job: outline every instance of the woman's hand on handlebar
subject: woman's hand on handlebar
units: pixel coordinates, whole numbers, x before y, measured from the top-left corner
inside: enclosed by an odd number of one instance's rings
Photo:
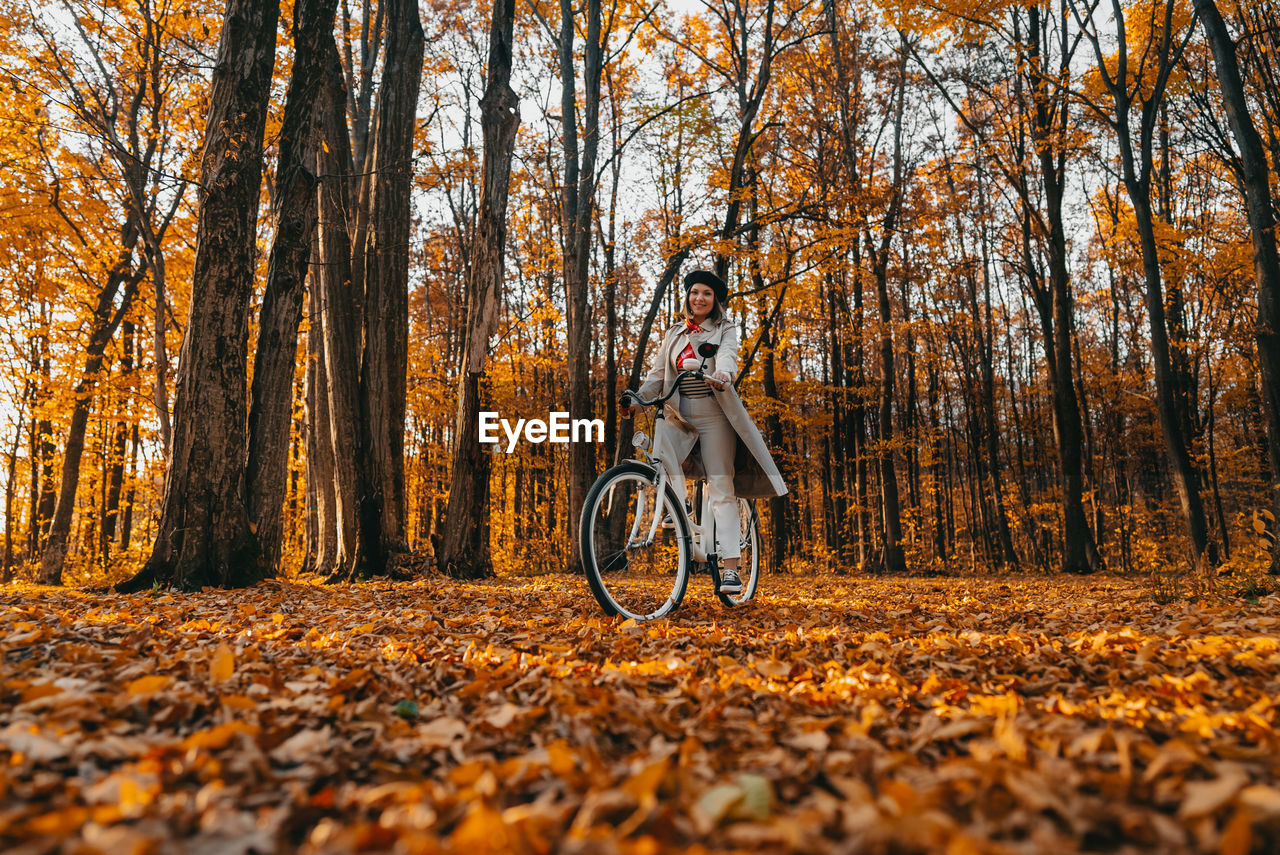
[[[630,419],[638,408],[635,402],[635,397],[628,392],[624,392],[619,401],[618,411],[621,417]]]
[[[730,381],[729,375],[726,372],[720,371],[704,375],[708,383],[717,389],[723,390]]]

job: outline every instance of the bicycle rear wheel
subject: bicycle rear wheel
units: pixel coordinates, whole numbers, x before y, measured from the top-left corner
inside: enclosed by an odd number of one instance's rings
[[[587,578],[594,595],[606,613],[644,621],[663,617],[679,606],[687,587],[690,561],[690,539],[684,515],[678,512],[678,499],[668,484],[660,497],[654,485],[654,468],[634,461],[608,469],[591,488],[583,505],[580,528],[580,549]],[[657,514],[657,529],[652,525]]]
[[[738,498],[740,542],[740,561],[738,570],[742,583],[742,590],[736,594],[726,594],[719,591],[719,573],[713,571],[713,580],[716,586],[717,596],[725,606],[732,607],[744,605],[754,598],[761,575],[761,549],[758,518],[753,500]]]

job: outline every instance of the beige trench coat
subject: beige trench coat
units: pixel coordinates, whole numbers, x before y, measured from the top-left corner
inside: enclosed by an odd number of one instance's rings
[[[788,490],[759,431],[732,385],[726,385],[724,390],[712,390],[736,435],[734,491],[739,498],[768,498],[785,495]],[[696,352],[699,345],[708,341],[718,345],[717,352],[708,365],[709,373],[723,372],[733,379],[737,378],[739,341],[736,327],[725,318],[717,322],[705,322],[703,332],[689,333],[683,319],[670,328],[664,336],[655,360],[637,392],[641,398],[652,398],[670,389],[678,373],[673,364],[674,356],[691,344]],[[664,434],[663,439],[682,462],[689,457],[698,439],[697,431],[678,417],[680,392],[669,401],[660,428]],[[692,458],[694,477],[702,477],[701,459],[695,453]]]

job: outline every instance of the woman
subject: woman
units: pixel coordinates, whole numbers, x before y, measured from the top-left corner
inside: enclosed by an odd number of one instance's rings
[[[720,592],[734,594],[743,590],[739,572],[741,535],[737,499],[782,496],[788,491],[759,432],[745,410],[732,385],[737,376],[739,343],[736,327],[724,314],[729,292],[726,283],[712,271],[696,270],[685,276],[684,319],[666,331],[655,361],[637,392],[640,398],[650,398],[671,387],[680,369],[699,367],[698,346],[709,341],[718,348],[709,361],[706,381],[686,376],[668,405],[668,417],[660,420],[656,443],[674,453],[675,460],[667,459],[668,479],[682,502],[685,496],[685,478],[680,464],[698,444],[691,469],[705,473],[712,514],[716,525],[716,551],[723,564]],[[624,406],[619,410],[624,417],[631,417],[635,406]]]

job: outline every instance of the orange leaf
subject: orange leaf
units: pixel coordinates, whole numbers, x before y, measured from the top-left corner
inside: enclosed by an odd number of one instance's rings
[[[670,765],[670,758],[667,757],[649,765],[631,777],[622,785],[622,789],[643,804],[646,800],[654,797]]]
[[[210,679],[216,683],[225,682],[233,676],[235,668],[235,659],[231,649],[223,642],[216,651],[210,661]]]
[[[514,842],[510,833],[500,814],[492,808],[483,804],[477,804],[458,826],[453,833],[451,841],[456,851],[473,853],[477,855],[509,851]]]
[[[170,677],[159,675],[149,675],[133,680],[126,685],[126,690],[131,694],[151,694],[159,691],[167,686],[172,681]]]
[[[1248,855],[1252,848],[1252,822],[1249,810],[1243,807],[1237,809],[1224,829],[1219,849],[1220,855]]]

